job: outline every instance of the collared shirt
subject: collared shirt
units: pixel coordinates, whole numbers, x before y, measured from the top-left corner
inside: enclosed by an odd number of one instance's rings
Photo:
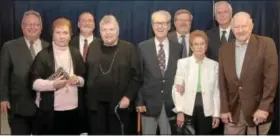
[[[231,27],[230,26],[228,27],[229,28],[223,29],[219,27],[219,32],[220,36],[219,34],[220,38],[221,39],[224,29],[225,30],[226,32],[225,36],[227,41],[229,40],[229,38]]]
[[[189,41],[190,33],[189,33],[185,35],[185,41],[186,45],[187,53],[188,55],[190,51]],[[182,36],[181,38],[182,35],[177,32],[176,31],[178,42],[181,43],[182,43]]]
[[[247,40],[245,45],[244,43],[243,45],[237,41],[235,43],[235,61],[236,73],[239,79],[240,77],[240,76],[242,69],[243,64],[246,52],[249,40]]]
[[[93,35],[87,38],[83,37],[85,36],[80,35],[79,38],[79,49],[81,54],[83,55],[84,42],[85,44],[84,40],[87,39],[88,47],[89,47],[91,42],[94,40],[94,36]]]
[[[169,41],[167,37],[161,44],[163,44],[163,48],[165,52],[165,69],[167,69],[169,57]],[[157,55],[160,49],[160,45],[159,47],[160,42],[155,38],[155,44],[157,53]]]
[[[36,56],[42,49],[41,39],[40,41],[39,37],[36,41],[35,39],[33,46],[35,51]],[[29,50],[30,48],[30,41],[25,38],[24,38],[28,47]]]

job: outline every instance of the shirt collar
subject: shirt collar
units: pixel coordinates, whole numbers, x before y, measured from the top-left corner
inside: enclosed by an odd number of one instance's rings
[[[168,42],[168,38],[164,38],[166,39],[160,44],[163,44],[165,47],[167,45],[169,41]],[[155,39],[154,37],[156,46],[158,46],[160,43],[156,37]]]
[[[35,45],[40,45],[40,39],[39,38],[37,39],[34,41],[33,40],[34,44]],[[28,46],[30,46],[30,40],[29,40],[25,38],[24,38]]]
[[[229,25],[226,29],[221,29],[223,28],[219,27],[220,34],[221,32],[221,35],[224,30],[228,33],[225,34],[229,34],[231,27]]]
[[[92,34],[91,36],[87,38],[83,37],[85,36],[80,35],[80,38],[83,42],[86,38],[88,40],[86,41],[92,41],[94,37]]]
[[[250,38],[249,36],[248,41],[247,39],[245,43],[238,42],[240,41],[235,40],[235,45],[238,47],[243,47],[244,45],[247,46],[249,42]]]
[[[181,38],[182,35],[180,33],[176,32],[178,40],[180,38]],[[189,38],[190,34],[191,33],[187,33],[185,36],[185,38]]]

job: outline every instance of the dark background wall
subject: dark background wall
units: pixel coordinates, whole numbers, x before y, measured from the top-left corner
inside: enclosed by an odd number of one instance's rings
[[[88,0],[84,1],[72,0],[65,1],[55,0],[1,0],[0,9],[0,47],[7,41],[22,36],[20,25],[23,13],[27,10],[33,9],[41,13],[43,20],[43,27],[42,38],[51,41],[51,25],[54,20],[59,17],[65,17],[71,20],[73,24],[74,34],[77,34],[77,22],[79,14],[84,11],[89,11],[95,15],[96,26],[95,35],[99,36],[98,30],[99,32],[98,22],[104,14],[112,14],[116,16],[120,24],[120,35],[121,39],[130,41],[136,45],[136,44],[153,36],[150,20],[151,13],[156,10],[163,9],[168,10],[173,16],[176,10],[182,8],[190,10],[194,16],[192,30],[197,29],[207,30],[216,25],[215,21],[213,19],[213,0],[197,1],[121,1],[104,1]],[[253,32],[257,34],[272,37],[275,42],[279,54],[280,24],[280,1],[273,0],[267,1],[251,1],[229,0],[232,5],[233,13],[240,11],[245,11],[250,13],[254,22],[254,28]],[[273,134],[279,134],[279,89],[278,87],[277,97],[275,101],[275,109],[276,115],[270,133]]]

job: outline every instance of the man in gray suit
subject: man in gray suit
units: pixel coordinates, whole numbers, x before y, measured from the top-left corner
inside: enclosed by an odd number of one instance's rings
[[[141,65],[141,74],[143,81],[142,85],[139,91],[137,102],[137,111],[142,113],[141,119],[142,123],[142,134],[156,134],[158,124],[159,126],[161,134],[171,134],[171,129],[169,123],[168,117],[172,116],[172,109],[174,106],[171,93],[172,89],[173,82],[177,67],[177,60],[181,58],[182,50],[182,46],[179,44],[168,39],[167,36],[168,32],[170,29],[170,23],[171,17],[169,12],[162,10],[160,10],[153,13],[151,17],[153,30],[155,34],[155,37],[148,40],[142,42],[138,45],[138,49]]]
[[[182,57],[186,57],[191,56],[192,52],[190,48],[189,41],[189,39],[191,27],[193,17],[190,11],[189,11],[185,9],[180,9],[175,12],[174,20],[174,24],[176,29],[176,31],[171,32],[168,34],[168,38],[173,41],[181,44],[183,48]]]
[[[208,44],[209,44],[208,49],[207,56],[212,59],[218,61],[218,54],[220,46],[223,42],[227,42],[234,38],[234,36],[231,30],[230,25],[232,17],[232,8],[230,4],[226,1],[220,1],[215,3],[214,11],[215,15],[215,18],[218,23],[219,26],[211,29],[206,32],[208,36],[209,41]]]
[[[24,13],[21,26],[24,36],[18,39],[6,42],[3,46],[1,51],[0,70],[0,91],[1,111],[6,114],[8,113],[8,120],[12,135],[28,135],[34,132],[33,126],[33,122],[36,111],[35,98],[34,100],[35,95],[31,89],[28,85],[28,75],[29,69],[37,53],[49,45],[44,41],[39,38],[41,33],[42,27],[42,22],[40,14],[35,11],[31,10]]]

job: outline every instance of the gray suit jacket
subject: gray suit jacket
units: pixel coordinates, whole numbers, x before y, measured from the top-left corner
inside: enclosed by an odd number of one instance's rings
[[[174,81],[174,77],[176,73],[177,65],[177,60],[181,58],[182,50],[182,46],[179,44],[169,39],[169,58],[167,68],[163,77],[161,74],[157,57],[157,53],[154,38],[141,42],[138,46],[138,51],[140,59],[141,74],[142,84],[138,93],[138,97],[136,102],[137,106],[145,105],[147,110],[143,115],[156,117],[160,115],[161,109],[164,102],[167,115],[170,116],[172,115],[172,109],[174,106],[172,99],[172,86]]]
[[[174,32],[170,32],[168,35],[168,38],[174,42],[179,43],[177,44],[183,45],[177,41],[180,41],[178,40],[176,31],[172,31]],[[191,56],[192,55],[192,51],[189,47],[189,52],[188,56]],[[183,51],[182,54],[183,56]],[[183,49],[183,48],[182,47],[182,49]]]
[[[220,40],[220,36],[219,27],[215,27],[211,29],[206,32],[206,33],[208,36],[208,49],[207,54],[208,58],[218,61],[218,57],[220,45],[221,45]],[[232,41],[231,40],[236,38],[234,36],[231,30],[230,33],[228,41]]]
[[[28,84],[28,75],[30,67],[33,63],[33,59],[26,43],[25,39],[22,37],[17,39],[6,42],[3,46],[1,51],[0,70],[0,101],[10,101],[11,110],[13,114],[19,114],[25,116],[29,116],[33,115],[36,111],[35,98],[35,92],[33,92],[31,87]],[[41,41],[43,48],[47,47],[50,44],[42,40]]]

